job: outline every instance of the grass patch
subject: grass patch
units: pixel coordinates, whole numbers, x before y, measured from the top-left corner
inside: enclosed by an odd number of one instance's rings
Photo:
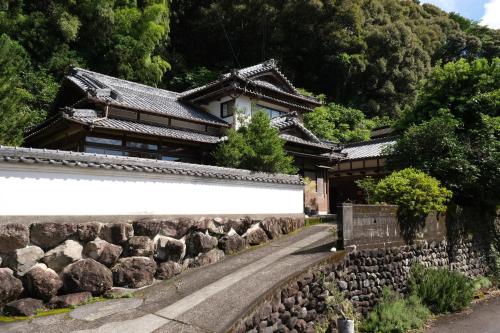
[[[36,314],[32,316],[6,316],[4,315],[0,316],[0,323],[9,323],[31,319],[41,317],[60,314],[69,312],[73,310],[72,308],[60,308],[58,309],[40,310],[36,312]]]
[[[309,218],[306,218],[304,224],[304,226],[311,226],[322,223],[321,218],[317,217],[313,217]]]

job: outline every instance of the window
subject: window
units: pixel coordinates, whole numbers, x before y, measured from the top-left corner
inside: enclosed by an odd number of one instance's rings
[[[110,108],[108,112],[108,116],[111,118],[114,118],[128,120],[137,120],[137,112],[133,111],[126,110],[120,109]]]
[[[147,114],[142,114],[141,112],[140,116],[140,120],[145,122],[162,125],[169,125],[169,118],[165,117]]]
[[[271,119],[282,115],[286,114],[286,112],[274,109],[261,105],[257,104],[255,109],[253,113],[258,112],[256,111],[261,111],[267,114]]]
[[[161,159],[165,161],[180,161],[180,157],[168,156],[162,156]]]
[[[121,146],[122,144],[122,140],[118,139],[103,138],[99,137],[87,136],[85,140],[88,143],[95,143],[107,145],[112,145]]]
[[[221,119],[222,118],[226,118],[234,115],[235,103],[234,99],[230,101],[226,102],[220,104]]]
[[[174,119],[171,120],[171,125],[172,127],[176,127],[190,129],[200,131],[206,132],[206,125],[203,125],[186,121],[185,121]]]
[[[126,144],[127,148],[145,149],[148,150],[158,150],[158,145],[154,144],[142,143],[144,142],[127,141]]]
[[[123,151],[115,149],[99,148],[95,147],[87,146],[85,148],[85,152],[87,153],[102,154],[109,155],[122,156],[126,156]]]

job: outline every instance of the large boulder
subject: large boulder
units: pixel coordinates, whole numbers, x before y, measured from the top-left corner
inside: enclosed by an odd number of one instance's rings
[[[104,224],[101,228],[99,233],[99,237],[104,240],[111,243],[120,245],[126,242],[130,238],[134,236],[134,230],[132,225],[127,223],[112,223],[108,224]]]
[[[23,292],[23,288],[22,281],[14,276],[12,271],[8,268],[0,268],[0,309],[7,303],[14,300],[18,298],[21,293]]]
[[[80,241],[85,242],[93,241],[94,240],[98,237],[103,224],[99,222],[85,222],[83,223],[79,223],[77,226],[77,234]]]
[[[260,225],[262,229],[266,232],[267,236],[271,239],[275,239],[281,236],[283,232],[282,231],[280,220],[276,218],[265,218],[261,223]]]
[[[89,300],[93,295],[89,292],[80,292],[78,293],[74,293],[58,296],[52,297],[48,303],[49,308],[62,308],[73,307],[84,303]]]
[[[235,232],[230,232],[230,234],[221,238],[219,241],[219,248],[223,250],[226,255],[229,255],[237,253],[241,251],[247,246],[246,239],[239,235]]]
[[[157,279],[167,279],[172,278],[172,277],[181,273],[183,268],[180,264],[176,262],[168,261],[169,262],[164,262],[159,264],[157,268],[156,275]]]
[[[84,256],[91,258],[95,260],[104,265],[109,266],[113,265],[119,258],[123,251],[122,247],[118,245],[112,244],[104,240],[98,238],[94,240],[87,243],[84,248],[83,251]]]
[[[204,233],[209,232],[213,234],[224,234],[224,224],[222,219],[218,218],[211,219],[207,218],[202,218],[195,223],[193,227],[195,231],[203,232]]]
[[[304,226],[304,219],[301,218],[283,217],[279,219],[281,220],[280,221],[282,232],[283,234],[287,234],[291,232]]]
[[[57,294],[58,291],[63,285],[62,281],[57,273],[43,264],[37,264],[28,271],[24,276],[23,280],[25,289],[30,295],[47,301]]]
[[[82,253],[83,247],[77,241],[71,240],[66,240],[64,243],[49,251],[45,254],[42,260],[48,267],[58,272],[59,272],[65,268],[68,265],[78,260],[82,259]]]
[[[28,298],[23,298],[25,299],[20,299],[6,304],[4,308],[4,313],[11,316],[30,316],[35,315],[38,310],[44,309],[43,301],[38,299]]]
[[[146,236],[132,236],[127,242],[124,246],[125,248],[125,252],[127,256],[143,256],[148,257],[154,255],[154,245],[153,240]]]
[[[114,284],[117,286],[133,288],[140,288],[149,285],[153,283],[157,265],[155,261],[150,258],[144,257],[129,257],[120,259],[112,269]]]
[[[243,219],[228,219],[224,225],[224,232],[228,232],[232,229],[234,229],[239,235],[243,235],[248,229],[252,224],[252,220],[249,218],[245,218]]]
[[[167,220],[149,219],[149,218],[133,222],[133,226],[135,235],[142,236],[147,236],[153,238],[158,235],[160,235],[179,239],[185,236],[189,230],[194,224],[193,220],[189,219],[182,218],[177,220]]]
[[[45,250],[52,248],[58,245],[74,235],[77,230],[77,225],[69,223],[33,223],[30,228],[30,237],[31,243],[40,247]]]
[[[29,241],[29,230],[27,226],[22,224],[14,223],[4,224],[0,225],[0,253],[9,253],[17,249],[25,247]]]
[[[217,238],[211,236],[207,234],[200,232],[195,232],[187,236],[186,245],[186,251],[187,255],[191,256],[195,256],[200,253],[204,253],[209,251],[215,247],[216,247],[218,243]]]
[[[61,275],[63,282],[64,290],[69,293],[89,291],[92,295],[97,296],[111,289],[113,285],[113,275],[110,269],[98,262],[92,259],[83,259],[71,264],[64,269]]]
[[[255,224],[247,230],[245,234],[243,236],[246,240],[249,245],[258,245],[268,241],[268,239],[267,235],[263,229],[261,228],[259,224]]]
[[[154,240],[155,253],[155,257],[157,260],[162,262],[167,261],[171,261],[180,262],[184,257],[186,253],[186,244],[184,239],[179,240],[174,238],[165,236],[157,235]]]
[[[14,270],[18,276],[22,276],[36,264],[44,255],[44,251],[40,247],[36,246],[28,246],[16,250],[7,258],[6,262],[7,266]]]
[[[223,251],[218,249],[213,249],[208,252],[204,253],[202,253],[195,258],[190,264],[191,267],[197,267],[204,266],[215,263],[223,259],[225,255]]]

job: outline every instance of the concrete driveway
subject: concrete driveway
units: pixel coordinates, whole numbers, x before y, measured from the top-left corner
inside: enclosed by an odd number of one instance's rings
[[[435,321],[430,328],[426,330],[426,333],[500,333],[500,295],[476,304],[472,306],[472,309],[461,313],[442,316]]]
[[[241,318],[256,301],[273,287],[318,261],[331,255],[330,247],[334,246],[332,236],[329,230],[332,226],[323,224],[305,228],[295,234],[286,236],[268,244],[247,250],[240,254],[228,257],[216,264],[188,271],[171,280],[162,282],[137,292],[135,298],[114,300],[86,305],[78,308],[69,313],[41,318],[36,318],[30,321],[0,325],[0,332],[48,332],[52,333],[63,332],[94,333],[103,332],[109,333],[188,332],[226,332],[237,319]]]

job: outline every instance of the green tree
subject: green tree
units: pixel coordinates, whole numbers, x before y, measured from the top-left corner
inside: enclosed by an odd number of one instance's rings
[[[170,67],[163,54],[169,31],[170,21],[168,2],[164,0],[134,1],[103,0],[59,1],[43,2],[14,0],[15,1],[2,1],[0,8],[0,29],[25,48],[29,55],[34,68],[42,68],[59,79],[67,70],[70,65],[78,65],[112,75],[153,85],[159,84],[164,74]]]
[[[431,75],[421,88],[415,108],[407,111],[399,126],[406,131],[394,147],[389,163],[394,167],[412,166],[424,171],[437,178],[454,191],[454,202],[463,206],[477,206],[477,211],[488,211],[492,214],[500,199],[500,139],[500,59],[496,58],[489,62],[485,59],[471,61],[461,60],[436,67]]]
[[[220,144],[214,153],[215,160],[218,165],[264,172],[275,173],[296,173],[297,169],[293,165],[293,158],[285,153],[284,148],[284,141],[279,137],[279,133],[277,129],[271,127],[269,118],[264,112],[256,112],[252,117],[248,124],[242,126],[236,131],[233,129],[230,130],[226,141]]]
[[[21,81],[18,73],[24,70],[27,65],[26,55],[23,49],[15,42],[5,35],[1,35],[0,38],[0,144],[11,145],[18,145],[22,140],[22,130],[28,119],[28,115],[24,113],[21,107],[22,99],[28,94],[21,87]]]
[[[347,142],[368,140],[370,137],[371,130],[377,124],[377,120],[370,120],[366,119],[362,111],[353,108],[345,107],[339,104],[330,103],[317,108],[312,112],[304,115],[304,125],[316,135],[321,138],[336,142]]]

